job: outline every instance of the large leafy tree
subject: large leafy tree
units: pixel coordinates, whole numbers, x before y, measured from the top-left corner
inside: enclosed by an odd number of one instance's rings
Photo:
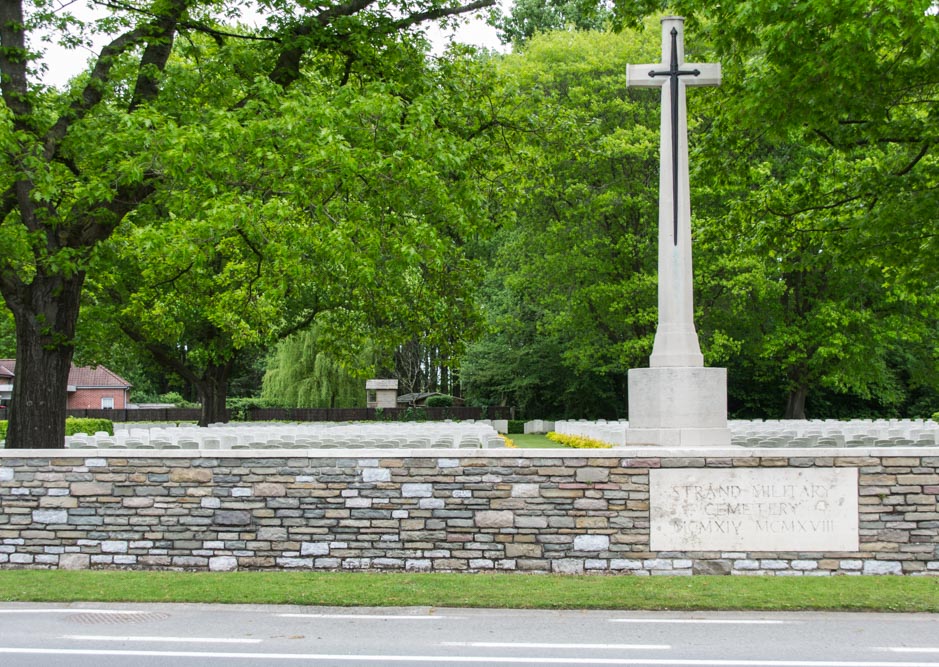
[[[313,326],[280,342],[268,362],[263,382],[262,398],[272,404],[285,407],[338,408],[364,407],[366,401],[365,380],[369,372],[374,366],[374,356],[369,348],[362,350],[354,363],[339,359],[328,351],[328,346],[320,344],[317,327]]]
[[[851,165],[837,158],[833,164],[811,146],[793,143],[783,147],[788,159],[780,159],[780,150],[771,150],[760,160],[751,159],[745,174],[734,174],[734,187],[717,186],[723,204],[716,217],[700,220],[697,250],[704,259],[702,329],[717,332],[726,343],[721,360],[729,364],[731,375],[731,408],[743,415],[804,417],[810,396],[816,396],[814,414],[845,415],[844,411],[826,401],[825,396],[855,397],[890,413],[907,402],[909,388],[927,376],[907,377],[911,368],[896,352],[905,350],[909,360],[930,358],[923,345],[936,320],[925,300],[912,298],[909,283],[895,281],[896,271],[882,259],[863,250],[872,237],[852,238],[853,213],[833,211],[823,204],[816,210],[791,211],[795,189],[807,187],[823,192],[851,173]],[[855,411],[862,408],[860,402],[846,401]]]
[[[0,307],[0,357],[5,358],[12,358],[15,353],[16,342],[14,322],[11,313],[4,307]]]
[[[720,91],[697,97],[691,125],[697,129],[692,141],[697,318],[707,360],[730,367],[732,408],[748,415],[804,417],[816,397],[815,414],[844,415],[848,409],[892,413],[928,394],[937,373],[935,336],[937,286],[935,119],[933,99],[939,79],[936,47],[937,18],[928,2],[829,2],[781,3],[763,0],[732,4],[682,0],[668,4],[670,12],[689,16],[690,49],[711,48],[699,57],[724,63],[724,85]],[[553,261],[519,282],[525,298],[496,300],[492,310],[509,321],[524,321],[510,329],[503,325],[467,359],[465,379],[489,378],[490,385],[523,393],[553,366],[546,362],[528,374],[499,375],[499,368],[517,368],[547,333],[572,332],[543,350],[543,359],[565,358],[568,372],[576,368],[612,371],[616,338],[594,335],[605,324],[601,308],[580,308],[609,285],[603,260],[583,273],[583,288],[562,292],[564,305],[546,308],[551,281],[573,284],[577,260],[551,252],[553,237],[576,256],[592,236],[570,221],[542,239],[526,227],[502,260],[538,263],[537,252]],[[616,2],[618,20],[634,19],[664,8],[664,2]],[[614,303],[649,303],[633,288],[617,293]],[[582,326],[578,331],[561,325],[566,317]],[[523,220],[534,207],[528,203],[519,210]],[[512,269],[501,273],[511,287]],[[565,195],[559,202],[567,207],[574,198]],[[653,157],[655,138],[644,149]],[[579,154],[575,150],[555,152],[566,157]],[[565,185],[578,182],[569,172]]]
[[[507,13],[497,10],[496,24],[501,41],[521,46],[536,34],[566,29],[583,30],[603,30],[614,16],[608,2],[601,0],[516,0]]]
[[[537,36],[504,64],[519,90],[520,110],[531,126],[518,153],[516,179],[522,190],[515,205],[517,224],[500,232],[487,307],[492,332],[468,352],[461,369],[468,395],[520,405],[528,415],[616,416],[623,413],[626,370],[642,363],[648,354],[655,322],[655,267],[658,100],[625,94],[623,72],[626,64],[655,57],[654,33],[559,32]]]
[[[775,402],[738,396],[739,402],[772,414],[802,417],[814,391],[853,396],[889,411],[905,404],[917,387],[936,382],[937,352],[933,337],[939,269],[936,219],[939,166],[934,147],[939,129],[932,99],[939,90],[939,22],[927,0],[917,2],[836,0],[832,2],[781,3],[759,0],[733,5],[688,1],[670,3],[670,10],[690,16],[693,32],[710,45],[725,68],[720,102],[708,111],[714,121],[700,157],[699,181],[707,185],[717,205],[710,207],[704,233],[730,250],[730,259],[712,258],[728,278],[705,325],[735,338],[738,352],[727,357],[732,372],[745,386],[774,385],[785,400]]]
[[[148,208],[158,206],[168,181],[176,181],[159,161],[153,148],[172,137],[179,129],[202,123],[200,114],[182,114],[169,120],[162,114],[172,90],[173,72],[168,67],[178,38],[206,34],[222,44],[245,37],[221,27],[218,19],[234,7],[195,0],[154,0],[131,6],[103,4],[107,17],[87,25],[43,2],[12,1],[0,4],[0,90],[4,102],[0,126],[0,292],[15,318],[18,368],[7,447],[63,447],[66,387],[83,287],[93,251],[121,225]],[[491,5],[493,0],[480,0],[465,4],[443,0],[379,3],[371,0],[306,4],[267,1],[256,8],[267,20],[264,28],[250,37],[261,43],[261,80],[270,84],[269,90],[289,92],[313,58],[330,58],[342,78],[348,78],[357,68],[379,60],[403,32],[416,25]],[[94,28],[111,39],[89,65],[89,71],[64,93],[38,84],[35,52],[39,32],[50,29],[74,47]],[[237,89],[245,96],[219,112],[235,126],[242,112],[262,96],[259,87]],[[227,66],[235,72],[243,63],[229,61]],[[207,162],[217,156],[210,154],[197,156]]]
[[[487,99],[486,64],[462,56],[438,60],[428,68],[421,50],[404,46],[387,54],[383,65],[341,80],[314,68],[286,94],[261,92],[236,115],[196,110],[226,106],[215,91],[235,88],[239,82],[213,80],[212,47],[179,66],[192,67],[188,86],[184,74],[174,75],[174,102],[165,112],[166,119],[199,112],[201,124],[178,129],[157,156],[167,173],[177,175],[130,224],[121,225],[101,254],[110,269],[97,271],[97,303],[122,331],[166,368],[194,385],[203,407],[202,423],[223,421],[227,382],[241,357],[305,327],[315,320],[352,350],[356,336],[378,340],[419,335],[426,341],[440,340],[473,317],[468,291],[475,282],[461,240],[488,227],[478,175],[484,160],[492,168],[484,126],[499,121],[478,103]],[[187,99],[187,110],[180,110],[175,99]],[[211,162],[198,159],[201,155],[217,155]]]

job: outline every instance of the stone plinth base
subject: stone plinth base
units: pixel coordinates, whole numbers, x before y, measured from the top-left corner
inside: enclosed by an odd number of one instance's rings
[[[629,427],[626,433],[626,446],[648,444],[666,446],[709,447],[730,445],[731,435],[727,425],[727,408],[726,369],[698,367],[656,367],[630,370],[628,375],[629,397]]]

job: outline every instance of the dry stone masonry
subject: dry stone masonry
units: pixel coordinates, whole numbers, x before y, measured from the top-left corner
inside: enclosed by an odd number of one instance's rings
[[[496,571],[629,574],[764,574],[787,575],[875,574],[939,575],[939,452],[935,449],[874,449],[846,454],[844,450],[633,450],[518,450],[431,452],[427,451],[271,452],[50,452],[41,450],[0,452],[0,568],[186,569],[218,571],[280,569],[430,571]],[[818,503],[848,500],[847,519],[856,520],[857,546],[809,540],[814,550],[799,548],[800,533],[824,531],[824,524],[777,523],[773,540],[764,540],[758,519],[799,520],[784,513],[800,493],[811,493],[816,522],[837,521],[839,513]],[[699,507],[688,516],[676,516],[656,495],[693,494]],[[653,523],[688,520],[667,533],[668,550],[652,550]],[[712,534],[734,521],[738,524],[736,537],[723,542]],[[780,481],[775,490],[754,489],[776,472]]]

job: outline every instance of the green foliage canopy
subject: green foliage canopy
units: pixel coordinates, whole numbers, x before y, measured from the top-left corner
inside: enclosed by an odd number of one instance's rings
[[[308,329],[293,335],[278,343],[268,365],[263,381],[261,397],[268,404],[283,407],[337,408],[366,407],[365,380],[374,363],[369,349],[362,351],[357,367],[349,369],[320,345],[316,325]]]
[[[517,87],[519,110],[531,127],[517,151],[515,177],[520,189],[515,225],[500,231],[486,293],[491,332],[469,350],[462,363],[462,382],[475,401],[516,404],[527,416],[615,416],[622,413],[626,371],[647,357],[655,321],[655,256],[658,168],[656,145],[659,113],[657,100],[624,94],[624,64],[656,57],[652,33],[559,32],[535,36],[520,54],[507,58],[503,66]]]
[[[934,148],[938,126],[930,99],[939,91],[939,23],[928,2],[814,2],[786,5],[758,0],[734,7],[695,2],[676,3],[725,67],[720,101],[702,112],[712,120],[702,146],[696,179],[707,186],[710,203],[696,209],[703,219],[696,258],[712,253],[707,244],[718,240],[729,252],[716,251],[704,262],[718,270],[725,285],[708,293],[715,317],[704,316],[704,326],[743,346],[725,356],[738,387],[777,385],[788,395],[785,416],[804,417],[810,391],[858,398],[869,407],[848,401],[849,409],[891,413],[914,404],[919,393],[937,382],[939,351],[930,332],[936,329],[938,268],[936,215],[939,167]],[[739,398],[746,414],[772,414],[777,410],[756,391]],[[838,416],[849,416],[820,399],[817,408]]]
[[[62,447],[66,387],[84,282],[96,249],[120,227],[168,217],[167,205],[193,205],[178,188],[183,183],[204,194],[212,176],[232,165],[218,149],[228,134],[237,139],[261,126],[243,123],[247,115],[280,105],[271,98],[285,92],[285,104],[301,102],[303,92],[290,99],[290,90],[314,63],[333,73],[340,85],[376,64],[396,67],[398,48],[417,25],[489,6],[494,0],[479,0],[465,4],[443,0],[411,2],[324,2],[309,6],[278,0],[258,6],[264,27],[250,34],[221,24],[237,8],[196,0],[156,0],[133,7],[109,5],[105,17],[87,23],[45,2],[20,0],[0,5],[0,84],[3,100],[0,121],[0,292],[14,316],[22,380],[16,384],[8,445],[15,447]],[[35,54],[29,47],[45,29],[73,48],[83,44],[94,31],[111,39],[67,92],[36,84]],[[221,55],[208,63],[218,71],[197,70],[207,83],[222,80],[230,86],[217,90],[208,107],[187,103],[184,95],[194,92],[192,71],[174,65],[178,42],[200,46],[202,35],[214,40]],[[228,207],[227,220],[240,215],[232,210],[247,203],[240,187],[224,202],[224,193],[211,192],[215,211]],[[264,215],[276,216],[279,202],[264,197]],[[178,218],[212,218],[210,210],[196,216],[184,208]],[[236,44],[246,40],[258,45],[248,56]],[[172,155],[178,145],[202,152]],[[206,128],[205,144],[199,145],[196,127]],[[192,100],[203,103],[210,97],[200,90]],[[249,246],[256,241],[245,231],[240,241]],[[267,305],[260,299],[252,307],[258,313]],[[220,180],[215,188],[232,187],[231,181]],[[241,330],[235,337],[248,338],[254,335]]]

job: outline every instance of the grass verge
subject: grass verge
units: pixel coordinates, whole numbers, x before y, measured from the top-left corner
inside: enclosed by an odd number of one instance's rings
[[[101,571],[0,570],[0,600],[43,602],[171,602],[284,604],[338,606],[426,606],[552,609],[730,610],[789,611],[800,610],[917,612],[939,612],[939,577],[708,577],[565,576],[506,574],[411,574],[260,572],[211,573]]]

